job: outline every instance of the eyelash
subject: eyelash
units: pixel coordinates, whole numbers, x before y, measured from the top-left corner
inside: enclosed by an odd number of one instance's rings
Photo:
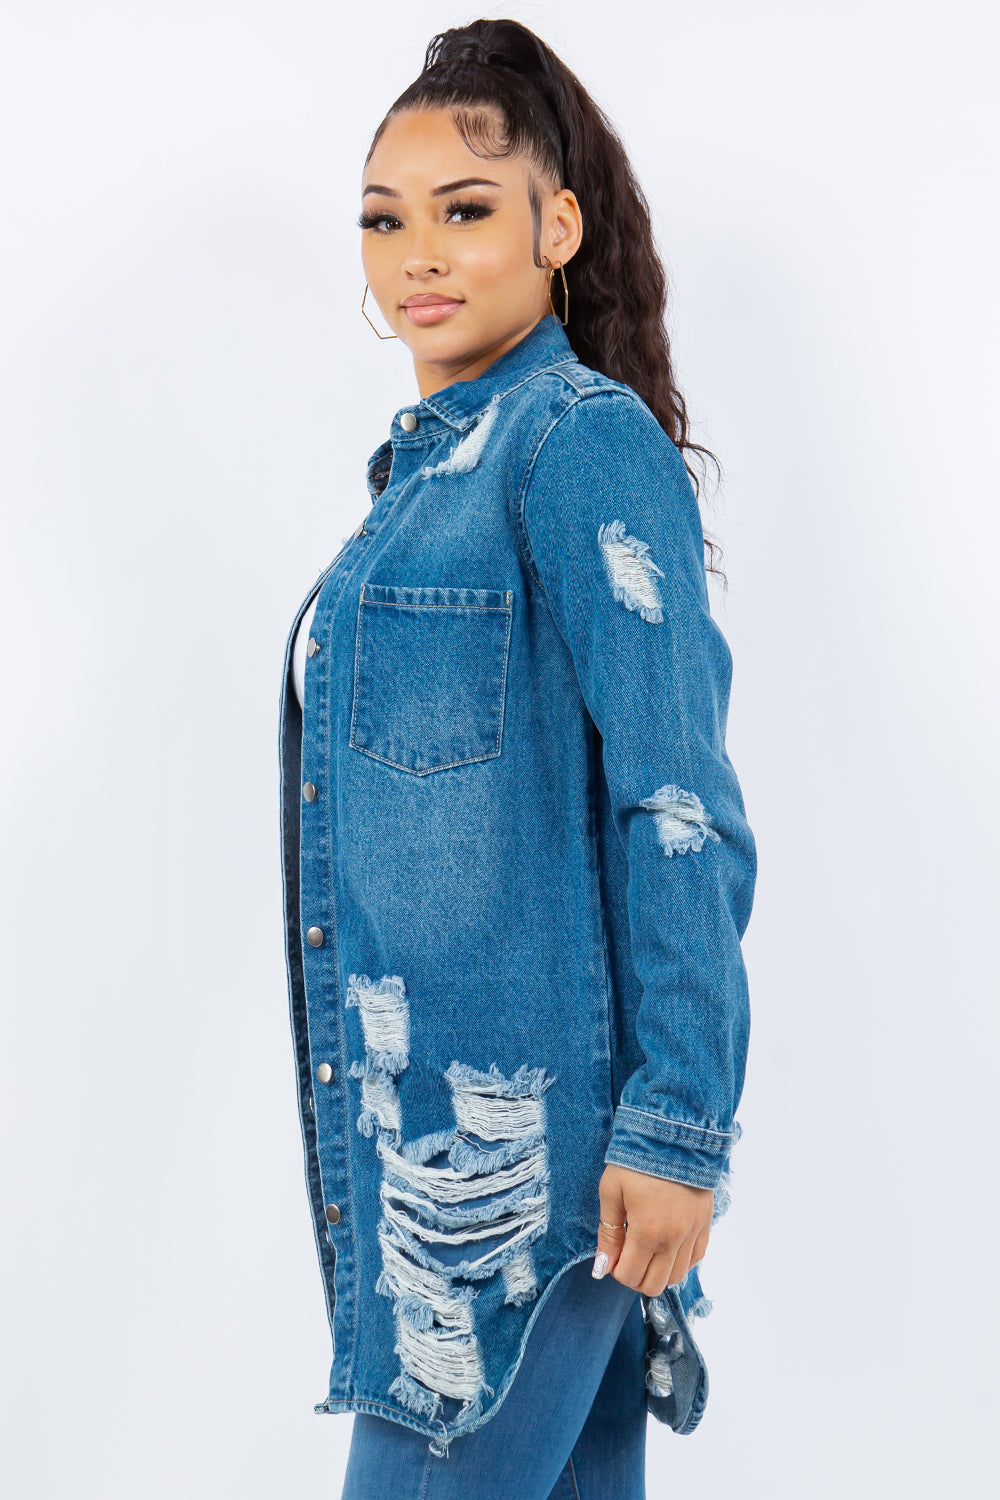
[[[473,222],[477,219],[487,217],[495,211],[489,204],[473,200],[453,200],[446,205],[445,214],[449,215],[455,212],[471,213],[474,217]],[[361,229],[373,229],[377,234],[384,235],[392,232],[388,230],[380,230],[375,227],[384,220],[396,218],[393,214],[362,211],[357,221],[358,225]]]

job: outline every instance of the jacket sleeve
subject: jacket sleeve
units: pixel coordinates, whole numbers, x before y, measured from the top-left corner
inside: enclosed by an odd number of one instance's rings
[[[532,456],[522,487],[519,519],[526,558],[573,660],[583,699],[602,739],[603,764],[617,831],[627,855],[631,954],[642,990],[635,1031],[645,1062],[623,1084],[605,1162],[716,1190],[716,1218],[728,1204],[729,1152],[742,1131],[734,1116],[742,1093],[749,1034],[749,997],[740,942],[750,917],[756,874],[756,848],[725,739],[732,660],[726,641],[710,615],[699,504],[680,452],[636,393],[618,384],[581,395],[553,421]]]

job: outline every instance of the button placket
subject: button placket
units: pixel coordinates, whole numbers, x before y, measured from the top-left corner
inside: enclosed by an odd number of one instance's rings
[[[353,1316],[352,1279],[354,1260],[350,1189],[344,1139],[344,1118],[348,1103],[348,1072],[341,1053],[339,959],[340,936],[336,900],[330,879],[327,852],[335,838],[335,810],[328,792],[331,700],[327,676],[337,670],[340,639],[335,626],[337,608],[364,548],[352,541],[347,544],[330,584],[319,603],[307,646],[307,693],[302,725],[301,758],[300,927],[303,956],[305,1017],[311,1068],[305,1090],[312,1104],[315,1185],[314,1210],[327,1255],[336,1256],[337,1286],[333,1307],[336,1340],[346,1338]],[[334,1274],[332,1258],[327,1273]]]

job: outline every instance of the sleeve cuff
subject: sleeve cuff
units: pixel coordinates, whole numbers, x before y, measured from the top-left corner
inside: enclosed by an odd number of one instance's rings
[[[737,1138],[736,1132],[723,1132],[670,1119],[620,1104],[615,1113],[613,1132],[604,1160],[606,1164],[614,1164],[659,1177],[714,1190],[722,1178],[728,1154]]]

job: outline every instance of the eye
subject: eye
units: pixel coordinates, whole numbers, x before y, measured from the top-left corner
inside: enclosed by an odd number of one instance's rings
[[[383,234],[390,232],[377,227],[386,220],[393,220],[397,223],[401,222],[389,213],[380,214],[362,211],[357,221],[359,227],[364,230],[373,229],[378,233]]]
[[[446,206],[446,216],[450,216],[454,213],[466,214],[471,215],[472,220],[488,217],[495,211],[489,204],[476,200],[454,200]]]

